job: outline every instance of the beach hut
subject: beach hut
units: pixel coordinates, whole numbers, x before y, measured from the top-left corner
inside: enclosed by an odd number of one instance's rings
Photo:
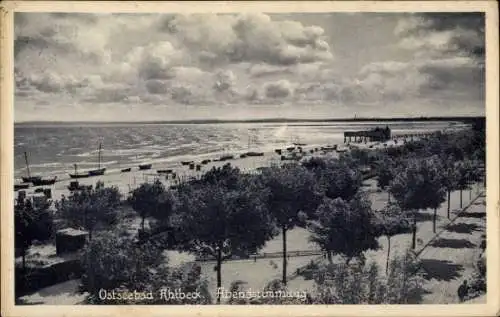
[[[79,230],[72,228],[66,228],[56,232],[56,254],[59,255],[74,252],[79,250],[83,248],[87,240],[88,232],[86,231]]]

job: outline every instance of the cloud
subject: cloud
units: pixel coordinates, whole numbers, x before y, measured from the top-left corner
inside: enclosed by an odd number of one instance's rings
[[[234,74],[231,70],[220,70],[222,71],[218,71],[215,75],[215,81],[213,87],[216,91],[221,92],[229,90],[233,87],[236,78]]]
[[[332,19],[317,26],[315,18],[301,19],[299,15],[231,14],[196,14],[186,15],[146,14],[72,14],[15,13],[15,66],[16,104],[31,110],[30,101],[37,105],[55,100],[69,108],[83,104],[83,111],[91,106],[118,104],[130,107],[143,104],[158,105],[158,109],[178,106],[183,109],[196,105],[208,113],[210,108],[232,105],[245,109],[250,106],[286,104],[290,108],[321,104],[333,108],[362,104],[380,106],[394,101],[444,99],[455,102],[484,100],[484,20],[482,14],[405,14],[390,18],[391,22],[376,20],[366,24],[372,26],[382,22],[381,32],[388,32],[387,36],[375,36],[367,53],[357,59],[355,50],[363,51],[362,43],[352,44],[357,31],[344,34],[341,30],[346,25],[338,24],[343,19]],[[340,55],[334,59],[333,51],[338,49]],[[362,18],[372,19],[369,13]],[[344,67],[344,62],[354,66]]]
[[[156,79],[151,79],[147,81],[146,82],[146,88],[149,93],[154,94],[163,94],[167,93],[168,89],[167,83],[164,81]]]
[[[265,63],[273,65],[291,65],[301,63],[308,63],[331,60],[333,57],[328,44],[323,38],[324,29],[316,26],[303,26],[300,22],[290,21],[273,21],[268,15],[260,14],[220,15],[198,14],[191,15],[177,15],[166,18],[161,26],[162,30],[181,39],[183,44],[192,50],[198,52],[197,56],[200,62],[210,64],[251,62],[256,63]]]
[[[276,99],[281,99],[286,98],[292,95],[293,93],[293,88],[291,83],[287,80],[279,80],[281,81],[266,83],[264,86],[265,91],[265,95],[267,98]]]
[[[485,41],[484,28],[485,22],[483,13],[419,13],[400,20],[395,29],[395,33],[400,39],[399,43],[402,48],[411,50],[415,50],[417,55],[442,55],[447,54],[457,56],[471,56],[480,59],[484,59],[484,49]]]

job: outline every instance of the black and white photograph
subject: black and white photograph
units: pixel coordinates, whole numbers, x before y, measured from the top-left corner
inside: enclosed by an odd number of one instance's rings
[[[231,305],[283,305],[282,313],[293,314],[295,305],[314,307],[342,305],[431,305],[454,304],[457,312],[474,312],[473,306],[500,309],[490,292],[498,291],[498,262],[491,264],[490,253],[498,251],[498,220],[493,199],[498,199],[498,166],[487,166],[486,157],[498,161],[498,135],[491,137],[486,128],[498,129],[498,100],[487,101],[487,33],[499,31],[485,28],[491,16],[498,28],[497,4],[479,1],[463,10],[409,10],[307,11],[261,3],[259,10],[245,10],[242,3],[216,3],[201,10],[174,12],[163,2],[135,12],[132,5],[114,3],[116,11],[78,10],[78,2],[65,11],[11,9],[11,54],[12,105],[1,104],[12,113],[11,134],[2,134],[2,161],[9,143],[9,159],[2,169],[2,217],[11,219],[2,226],[2,252],[2,282],[8,262],[13,306],[37,311],[35,307],[76,305],[67,314],[89,305],[165,306],[157,310],[167,312],[172,305],[198,305],[216,307]]]

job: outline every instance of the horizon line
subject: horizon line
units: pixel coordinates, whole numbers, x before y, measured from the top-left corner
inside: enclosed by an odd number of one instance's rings
[[[73,121],[51,120],[40,120],[14,121],[14,124],[101,124],[105,123],[114,124],[124,123],[131,124],[151,123],[158,124],[188,124],[217,123],[272,123],[277,122],[281,123],[286,122],[341,122],[364,121],[411,121],[452,120],[477,119],[487,117],[484,115],[469,115],[467,116],[427,116],[405,117],[363,117],[312,119],[314,118],[271,118],[249,119],[194,119],[172,120],[164,120],[112,121],[107,120],[99,121]]]

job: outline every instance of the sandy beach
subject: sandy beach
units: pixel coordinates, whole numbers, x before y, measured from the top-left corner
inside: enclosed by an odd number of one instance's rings
[[[261,167],[267,167],[273,165],[279,165],[290,161],[287,160],[283,161],[280,155],[273,151],[268,151],[262,156],[248,156],[240,159],[240,153],[227,153],[234,156],[234,159],[222,161],[216,161],[220,156],[200,156],[194,161],[195,167],[193,170],[188,166],[181,165],[181,161],[173,162],[166,162],[153,164],[150,170],[139,170],[138,166],[131,168],[131,172],[121,172],[117,170],[106,171],[104,175],[78,179],[70,179],[68,174],[57,175],[59,180],[53,185],[40,187],[52,189],[52,200],[59,200],[63,195],[67,197],[70,193],[68,187],[71,181],[77,181],[82,185],[94,185],[98,182],[103,182],[105,186],[116,186],[122,194],[125,200],[129,193],[143,183],[150,183],[158,179],[167,187],[174,185],[179,181],[185,181],[190,179],[199,177],[205,172],[214,167],[220,167],[228,163],[244,172],[252,172]],[[306,159],[315,156],[322,156],[337,157],[339,153],[333,150],[322,151],[321,147],[330,147],[334,144],[301,145],[303,157]],[[347,151],[351,148],[367,149],[372,150],[381,149],[385,147],[382,142],[368,142],[364,143],[339,144],[338,148]],[[404,140],[402,137],[386,141],[387,147],[393,147],[402,145]],[[159,170],[164,170],[171,169],[177,176],[174,181],[171,174],[156,173]],[[28,196],[34,194],[37,187],[31,187],[27,189],[23,189]],[[286,148],[282,148],[282,155],[288,155]],[[206,164],[201,164],[203,160],[212,160]],[[196,170],[196,165],[201,165],[201,170]],[[294,152],[298,152],[297,148]]]

